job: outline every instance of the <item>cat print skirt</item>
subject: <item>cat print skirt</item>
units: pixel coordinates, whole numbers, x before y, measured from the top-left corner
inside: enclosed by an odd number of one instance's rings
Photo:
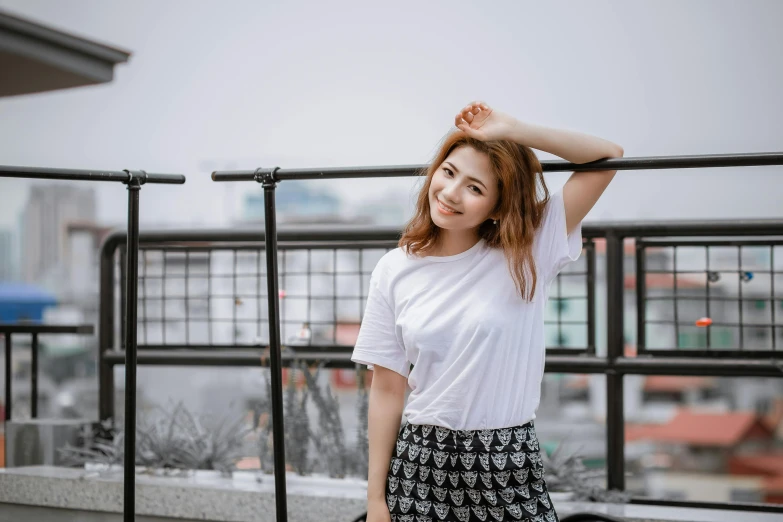
[[[539,445],[532,421],[518,427],[480,430],[452,430],[437,426],[405,423],[401,426],[390,464],[386,486],[386,498],[392,522],[498,522],[511,521],[534,522],[559,522],[547,490]]]

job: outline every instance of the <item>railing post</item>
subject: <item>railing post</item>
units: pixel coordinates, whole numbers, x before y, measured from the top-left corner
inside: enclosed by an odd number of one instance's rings
[[[283,392],[281,342],[279,319],[279,297],[277,255],[278,251],[275,200],[275,190],[277,181],[275,175],[278,168],[269,171],[257,169],[254,180],[262,184],[264,191],[265,213],[265,242],[264,247],[266,253],[270,360],[273,434],[276,516],[277,522],[287,522],[286,470],[285,462]]]
[[[12,364],[12,334],[9,332],[5,334],[5,413],[4,415],[6,423],[11,420],[12,398],[12,372],[11,368]]]
[[[641,238],[636,237],[635,241],[636,261],[635,259],[636,297],[636,352],[637,356],[646,352],[646,306],[647,302],[645,298],[646,290],[646,269],[645,248]]]
[[[37,418],[38,410],[38,343],[38,333],[32,333],[31,356],[31,403],[30,410],[31,418],[33,419]]]
[[[607,489],[625,490],[624,420],[623,383],[623,374],[616,369],[615,363],[618,358],[623,356],[624,348],[624,248],[623,237],[613,230],[609,230],[606,237],[607,287],[607,353],[606,392],[607,452]]]
[[[115,256],[117,243],[112,236],[102,247],[100,261],[99,316],[99,344],[98,348],[99,356],[98,362],[99,382],[99,421],[115,418],[115,411],[114,398],[115,390],[113,369],[114,365],[106,361],[104,354],[114,347],[115,286],[114,279]]]
[[[125,362],[124,467],[124,522],[131,522],[135,521],[135,471],[136,391],[137,347],[137,296],[138,274],[139,224],[139,201],[140,191],[145,175],[144,171],[128,172],[129,178],[127,182],[128,194],[128,215],[126,247],[126,294]]]

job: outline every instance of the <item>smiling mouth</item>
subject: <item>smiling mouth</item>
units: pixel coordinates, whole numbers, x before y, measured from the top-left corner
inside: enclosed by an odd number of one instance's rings
[[[439,199],[436,199],[437,203],[440,208],[445,211],[449,213],[456,214],[461,214],[461,212],[456,211],[450,208],[445,206]]]

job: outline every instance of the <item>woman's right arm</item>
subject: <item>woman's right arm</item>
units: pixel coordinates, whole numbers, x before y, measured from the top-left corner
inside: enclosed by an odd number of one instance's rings
[[[367,492],[368,506],[368,522],[375,520],[389,520],[389,512],[386,504],[385,491],[387,478],[392,456],[401,424],[407,381],[406,377],[394,371],[375,364],[369,397],[368,426],[369,459],[368,466],[368,488]]]

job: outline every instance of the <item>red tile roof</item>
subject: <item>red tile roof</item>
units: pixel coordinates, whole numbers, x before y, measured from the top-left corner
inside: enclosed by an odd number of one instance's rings
[[[644,390],[648,392],[680,392],[693,389],[704,389],[713,387],[715,383],[714,379],[709,377],[687,376],[676,376],[656,375],[646,377],[644,385]]]
[[[772,438],[772,433],[768,425],[761,420],[754,412],[704,413],[681,409],[669,423],[657,425],[629,425],[626,429],[626,441],[644,440],[685,444],[706,447],[731,447],[746,439],[761,438]]]
[[[767,453],[755,453],[751,455],[737,455],[732,457],[729,461],[729,469],[730,473],[740,475],[762,475],[772,477],[780,476],[783,477],[783,452],[779,451]]]
[[[764,420],[770,427],[773,431],[777,430],[783,420],[783,398],[778,399],[774,400],[769,412],[764,416]]]
[[[713,387],[716,381],[710,377],[686,376],[646,376],[644,384],[644,392],[681,392],[692,389],[704,389]],[[588,385],[588,375],[581,375],[579,376],[572,376],[567,382],[567,387],[571,389],[585,389]],[[626,346],[625,356],[630,357],[636,356],[633,350]]]

